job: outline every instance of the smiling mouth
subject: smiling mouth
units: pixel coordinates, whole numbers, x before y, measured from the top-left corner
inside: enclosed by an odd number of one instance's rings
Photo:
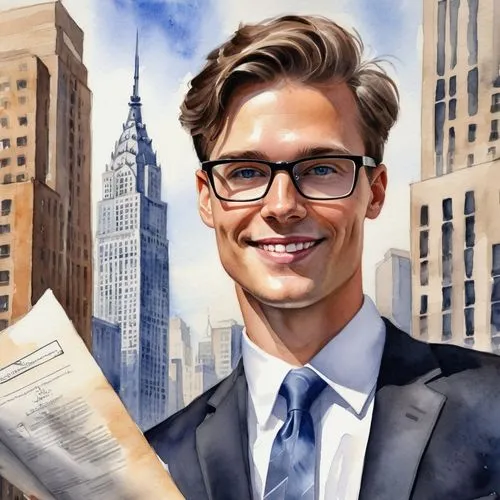
[[[279,254],[291,254],[306,250],[318,245],[324,239],[320,239],[303,242],[292,243],[282,244],[269,244],[254,242],[249,242],[250,245],[265,251],[274,253]]]

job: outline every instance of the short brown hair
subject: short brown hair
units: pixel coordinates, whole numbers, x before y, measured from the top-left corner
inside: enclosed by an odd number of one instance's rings
[[[196,152],[200,161],[208,160],[215,141],[223,128],[227,106],[235,90],[243,84],[273,82],[280,78],[288,78],[310,85],[332,82],[346,82],[352,90],[359,110],[360,132],[364,139],[366,154],[382,162],[385,144],[390,130],[397,118],[399,107],[399,93],[396,85],[383,68],[381,59],[362,60],[364,47],[360,37],[352,34],[331,20],[320,16],[285,15],[255,24],[241,25],[234,35],[219,47],[208,54],[206,64],[200,73],[192,79],[189,90],[181,107],[180,122],[192,137]]]

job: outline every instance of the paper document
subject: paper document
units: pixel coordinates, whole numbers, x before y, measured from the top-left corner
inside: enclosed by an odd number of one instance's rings
[[[183,499],[173,481],[109,384],[52,292],[48,290],[27,315],[12,326],[0,333],[0,474],[27,494],[43,500],[120,500]]]

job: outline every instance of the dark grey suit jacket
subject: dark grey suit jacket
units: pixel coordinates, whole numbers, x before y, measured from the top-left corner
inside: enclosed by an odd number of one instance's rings
[[[377,386],[372,424],[366,454],[359,500],[453,500],[500,499],[500,443],[500,356],[448,345],[422,343],[412,338],[384,319],[387,329],[386,339]],[[251,500],[251,490],[247,426],[247,386],[242,363],[230,376],[195,400],[187,407],[146,433],[146,437],[161,459],[168,464],[170,474],[187,500]]]

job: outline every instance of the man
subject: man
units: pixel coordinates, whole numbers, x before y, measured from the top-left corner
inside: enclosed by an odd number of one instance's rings
[[[376,218],[383,207],[388,173],[382,161],[385,142],[398,114],[398,94],[395,85],[376,61],[361,61],[362,43],[335,23],[320,17],[287,16],[241,27],[231,40],[209,54],[206,67],[194,78],[182,108],[181,122],[190,132],[203,168],[196,173],[201,218],[215,231],[221,262],[234,282],[245,325],[241,363],[231,375],[146,435],[186,498],[196,500],[302,499],[425,500],[495,498],[500,486],[500,358],[452,346],[426,344],[411,338],[379,315],[370,299],[362,293],[363,221]]]

